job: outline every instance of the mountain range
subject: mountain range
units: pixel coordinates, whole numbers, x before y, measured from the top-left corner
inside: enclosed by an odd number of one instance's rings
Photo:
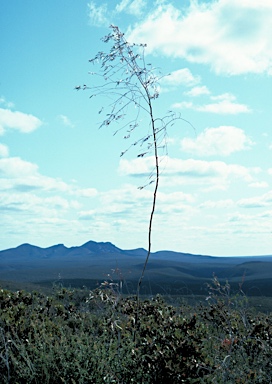
[[[139,278],[147,254],[146,250],[142,248],[127,250],[123,250],[108,242],[100,242],[90,241],[80,246],[67,247],[62,244],[54,245],[45,249],[29,244],[23,244],[15,248],[0,251],[0,281],[28,282],[38,284],[50,283],[61,280],[70,284],[88,284],[92,286],[106,280],[122,280],[132,287]],[[223,281],[227,280],[238,285],[242,283],[250,293],[272,296],[272,255],[256,256],[220,257],[184,253],[165,250],[151,253],[144,280],[146,289],[188,293],[192,292],[197,293],[203,290],[206,282],[210,282],[214,274]]]

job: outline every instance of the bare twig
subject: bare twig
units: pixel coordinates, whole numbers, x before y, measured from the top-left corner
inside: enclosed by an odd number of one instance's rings
[[[112,46],[108,52],[98,52],[94,58],[89,60],[94,66],[99,65],[99,71],[89,73],[96,78],[97,82],[92,86],[83,85],[75,87],[76,90],[82,89],[91,91],[91,97],[104,96],[111,100],[108,114],[103,105],[98,114],[105,116],[99,127],[107,127],[117,123],[122,125],[114,130],[114,135],[120,131],[126,129],[124,139],[131,140],[137,131],[144,127],[144,133],[140,134],[140,138],[134,139],[126,149],[121,152],[121,157],[130,149],[140,145],[140,151],[136,157],[142,158],[151,153],[154,157],[154,167],[147,183],[138,189],[142,189],[148,185],[155,183],[154,188],[151,213],[149,218],[148,237],[148,248],[146,257],[137,287],[137,299],[139,302],[140,290],[151,252],[151,240],[153,220],[156,206],[157,194],[160,176],[160,156],[159,152],[164,151],[166,147],[167,127],[173,124],[177,119],[186,121],[172,111],[168,111],[163,117],[155,117],[153,103],[159,96],[158,82],[163,76],[157,74],[157,69],[146,63],[144,51],[146,46],[145,44],[129,44],[124,35],[117,26],[112,25],[110,33],[102,39],[105,43],[111,42]],[[142,114],[146,115],[149,121],[148,125],[140,118]],[[129,112],[132,112],[132,119]]]

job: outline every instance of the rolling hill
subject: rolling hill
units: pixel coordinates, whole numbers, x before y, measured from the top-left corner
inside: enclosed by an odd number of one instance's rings
[[[107,279],[123,280],[134,289],[141,272],[147,251],[141,248],[128,250],[123,250],[108,242],[100,242],[90,241],[82,245],[68,248],[61,244],[56,245],[46,248],[42,248],[29,244],[23,244],[15,248],[0,251],[0,281],[6,281],[42,284],[52,284],[52,282],[61,280],[66,283],[79,285],[86,284],[93,286]],[[187,293],[191,292],[198,293],[203,291],[205,283],[211,280],[214,274],[223,281],[227,279],[237,285],[243,281],[244,286],[249,291],[265,295],[272,295],[272,256],[217,257],[204,255],[196,255],[170,251],[157,251],[151,254],[144,280],[146,290],[166,291]]]

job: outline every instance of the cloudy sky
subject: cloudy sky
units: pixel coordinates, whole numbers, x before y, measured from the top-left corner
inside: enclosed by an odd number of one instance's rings
[[[161,158],[161,177],[153,230],[152,250],[169,249],[184,252],[214,255],[252,255],[271,254],[272,234],[272,42],[271,38],[272,12],[272,0],[179,0],[175,1],[119,0],[102,1],[46,0],[11,0],[0,2],[0,60],[0,250],[15,247],[26,242],[43,247],[63,242],[67,246],[80,245],[90,240],[111,242],[123,249],[142,247],[147,248],[147,233],[153,193],[151,185],[143,189],[137,188],[145,184],[153,165],[151,153],[139,159],[132,150],[120,157],[127,144],[123,132],[113,135],[113,130],[99,127],[101,123],[101,108],[105,106],[105,98],[90,98],[90,90],[78,91],[74,87],[81,85],[94,86],[93,65],[89,62],[99,50],[109,50],[109,45],[102,42],[101,38],[110,32],[109,24],[118,25],[130,43],[147,43],[145,59],[165,75],[159,83],[160,97],[153,102],[157,117],[162,117],[171,109],[185,120],[177,120],[173,126],[169,126],[167,151]]]

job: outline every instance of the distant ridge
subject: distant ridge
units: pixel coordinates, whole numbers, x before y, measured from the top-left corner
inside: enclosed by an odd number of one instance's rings
[[[16,254],[19,252],[21,256],[24,255],[38,255],[46,254],[50,255],[56,253],[61,253],[70,252],[76,250],[87,250],[92,253],[117,253],[131,255],[145,256],[148,250],[142,248],[122,250],[110,242],[96,242],[91,240],[79,246],[66,247],[64,244],[58,244],[43,248],[38,246],[32,245],[28,243],[24,243],[16,247],[0,251],[0,258],[5,255],[9,254],[11,256]],[[218,259],[223,260],[228,260],[232,259],[236,262],[245,261],[258,261],[272,258],[272,255],[240,256],[213,256],[207,255],[186,253],[168,250],[162,250],[150,253],[156,258],[181,258],[179,257],[200,258],[198,257],[214,260]]]
[[[100,242],[98,243],[94,241],[88,241],[88,242],[82,245],[81,247],[90,250],[91,252],[98,253],[122,253],[123,251],[111,243],[109,242]]]
[[[82,279],[102,281],[109,278],[117,278],[116,272],[118,271],[118,278],[134,281],[138,279],[148,252],[143,248],[124,250],[117,247],[110,242],[96,242],[91,240],[80,246],[67,247],[61,243],[44,248],[25,243],[15,248],[0,251],[0,280],[5,281],[29,282],[54,281],[60,277],[65,280]],[[250,282],[253,286],[271,285],[271,296],[272,294],[272,255],[260,256],[219,257],[161,250],[151,253],[144,280],[166,287],[175,285],[177,291],[182,287],[201,286],[212,278],[214,273],[221,279],[238,283],[242,281]]]
[[[148,251],[143,248],[124,250],[120,249],[110,242],[96,242],[91,240],[80,246],[67,247],[61,243],[44,248],[26,243],[22,244],[17,247],[0,251],[0,269],[2,261],[23,260],[29,260],[35,258],[56,258],[69,255],[69,257],[75,256],[76,257],[87,255],[99,256],[102,255],[116,255],[141,257],[145,257]],[[258,261],[272,261],[272,255],[252,256],[213,256],[197,254],[185,253],[167,250],[164,250],[151,253],[151,258],[158,260],[169,260],[192,263],[201,262],[224,263],[237,264]]]

